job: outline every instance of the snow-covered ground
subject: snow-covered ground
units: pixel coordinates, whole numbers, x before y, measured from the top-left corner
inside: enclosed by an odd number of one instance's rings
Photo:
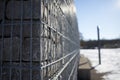
[[[100,73],[104,73],[103,72],[109,73],[102,77],[106,80],[120,80],[120,48],[116,48],[118,49],[101,49],[101,53],[102,63],[101,65],[98,65],[98,50],[96,49],[82,49],[80,50],[80,54],[84,54],[84,56],[85,56],[92,62],[92,66],[96,68],[95,69]]]

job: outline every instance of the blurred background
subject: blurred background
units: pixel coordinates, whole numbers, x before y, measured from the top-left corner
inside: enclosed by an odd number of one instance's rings
[[[100,30],[100,37],[102,41],[101,47],[106,48],[106,47],[111,48],[115,48],[120,47],[119,45],[120,41],[119,38],[120,40],[120,22],[119,24],[120,18],[120,0],[75,0],[76,10],[78,21],[80,35],[81,43],[81,49],[82,47],[84,48],[94,48],[98,45],[96,44],[97,36],[97,31],[96,27],[99,26]],[[87,47],[86,46],[87,44]]]

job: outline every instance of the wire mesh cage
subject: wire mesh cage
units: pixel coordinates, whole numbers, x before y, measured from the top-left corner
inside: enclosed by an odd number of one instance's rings
[[[75,13],[74,1],[72,0],[1,0],[0,3],[0,80],[77,80],[77,68],[79,57],[79,35],[78,30],[77,21]]]

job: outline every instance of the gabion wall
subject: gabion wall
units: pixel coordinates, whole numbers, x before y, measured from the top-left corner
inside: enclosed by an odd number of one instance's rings
[[[77,80],[77,70],[79,58],[79,37],[77,21],[76,17],[74,4],[73,0],[1,0],[0,3],[0,80]]]

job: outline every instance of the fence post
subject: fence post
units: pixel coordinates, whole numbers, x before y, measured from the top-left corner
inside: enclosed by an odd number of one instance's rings
[[[99,60],[99,64],[101,64],[101,52],[100,39],[100,33],[99,26],[97,26],[97,30],[98,42],[98,50]]]

